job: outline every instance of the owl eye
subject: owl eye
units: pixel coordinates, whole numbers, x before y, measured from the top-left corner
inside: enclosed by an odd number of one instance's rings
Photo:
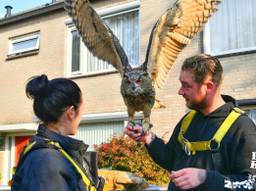
[[[127,83],[130,84],[132,82],[129,80],[127,80]]]
[[[139,80],[136,80],[136,83],[141,83],[141,79],[137,79]]]

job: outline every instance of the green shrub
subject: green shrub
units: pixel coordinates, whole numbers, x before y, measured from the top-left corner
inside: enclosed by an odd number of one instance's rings
[[[151,158],[148,154],[143,144],[142,143],[138,143],[127,137],[123,136],[114,136],[110,141],[110,142],[95,146],[95,149],[98,153],[98,162],[99,168],[111,168],[117,170],[122,170],[131,172],[141,177],[145,178],[148,182],[150,184],[162,185],[166,185],[169,181],[168,172],[153,162]]]

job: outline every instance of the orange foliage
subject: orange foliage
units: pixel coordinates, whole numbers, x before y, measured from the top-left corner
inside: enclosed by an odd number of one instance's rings
[[[141,177],[145,178],[148,182],[150,184],[162,185],[166,185],[169,181],[168,172],[153,162],[153,161],[146,151],[146,149],[142,143],[138,143],[131,139],[127,137],[123,136],[114,136],[108,143],[104,143],[100,145],[95,145],[95,149],[98,153],[98,162],[99,168],[110,168],[116,170],[122,170],[131,172]]]

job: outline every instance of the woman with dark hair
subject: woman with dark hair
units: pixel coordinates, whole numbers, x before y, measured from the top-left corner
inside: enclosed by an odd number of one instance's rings
[[[29,80],[26,86],[26,96],[34,100],[33,105],[34,113],[41,122],[38,127],[37,134],[31,139],[29,144],[25,148],[21,155],[20,160],[12,180],[12,185],[11,190],[16,191],[69,191],[77,190],[81,191],[100,190],[101,182],[97,175],[97,169],[92,169],[92,166],[96,166],[94,161],[89,160],[87,150],[88,146],[81,141],[72,138],[67,135],[75,135],[80,122],[84,107],[81,90],[76,83],[69,79],[61,78],[57,78],[49,81],[46,75],[40,75]]]

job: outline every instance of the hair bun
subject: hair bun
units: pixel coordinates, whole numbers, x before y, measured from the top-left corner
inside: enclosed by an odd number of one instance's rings
[[[35,76],[31,78],[30,78],[26,86],[26,93],[27,97],[32,98],[34,98],[33,99],[42,94],[44,94],[49,84],[49,82],[48,77],[44,74],[39,76]]]

